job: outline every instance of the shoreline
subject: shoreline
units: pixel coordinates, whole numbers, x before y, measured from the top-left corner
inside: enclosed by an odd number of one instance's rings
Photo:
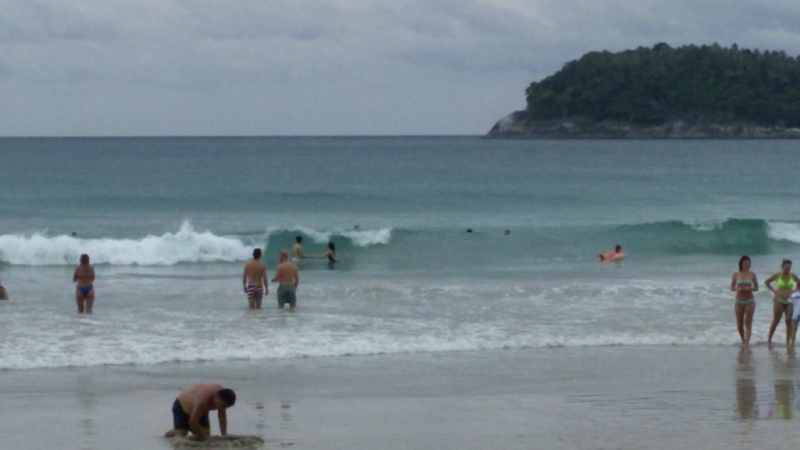
[[[237,404],[229,410],[229,433],[259,435],[267,441],[265,448],[285,447],[342,450],[360,446],[385,449],[572,448],[752,448],[752,443],[774,443],[778,449],[800,438],[799,427],[778,426],[780,422],[794,418],[796,369],[794,353],[778,347],[643,347],[559,348],[377,356],[167,364],[159,365],[0,371],[0,421],[15,431],[5,433],[10,448],[159,449],[170,448],[161,436],[171,423],[170,406],[181,387],[210,380],[237,390]],[[215,416],[211,413],[212,432],[219,433]]]

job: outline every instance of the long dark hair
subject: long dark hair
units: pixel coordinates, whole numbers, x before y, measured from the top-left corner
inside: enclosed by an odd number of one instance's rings
[[[335,253],[335,244],[333,242],[329,242],[328,244],[328,248]]]
[[[743,269],[743,265],[744,261],[751,261],[750,257],[746,255],[744,255],[740,258],[739,263],[739,271],[741,272]]]

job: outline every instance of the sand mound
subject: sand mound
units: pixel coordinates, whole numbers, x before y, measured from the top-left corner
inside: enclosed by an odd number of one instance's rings
[[[250,435],[226,435],[228,436],[217,437],[216,439],[207,441],[199,441],[191,437],[181,437],[177,436],[169,439],[170,444],[177,449],[203,448],[216,449],[257,449],[264,445],[264,439],[258,436]]]

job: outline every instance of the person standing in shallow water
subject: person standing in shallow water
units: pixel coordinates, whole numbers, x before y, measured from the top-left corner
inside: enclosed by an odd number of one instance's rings
[[[75,297],[79,314],[92,314],[93,303],[95,298],[95,292],[93,286],[93,282],[95,279],[95,272],[93,267],[90,263],[90,257],[86,254],[80,255],[80,265],[76,267],[73,277],[73,281],[76,285]]]
[[[269,294],[267,279],[267,268],[260,260],[262,253],[260,247],[253,250],[253,259],[246,263],[244,267],[242,282],[244,291],[248,299],[249,309],[261,309],[263,296]]]
[[[278,300],[278,307],[282,310],[287,303],[292,311],[296,308],[296,292],[299,281],[299,271],[297,265],[288,260],[288,253],[282,249],[279,253],[279,264],[276,268],[276,274],[272,281],[280,283],[277,294]]]
[[[770,327],[768,338],[768,343],[772,343],[772,339],[777,327],[781,320],[781,316],[785,316],[786,330],[786,344],[789,345],[791,339],[793,304],[788,300],[797,289],[800,281],[796,275],[791,272],[792,264],[791,260],[784,259],[781,264],[781,271],[765,280],[765,284],[770,291],[774,294],[773,307],[773,320]],[[774,281],[776,283],[775,287],[771,286]]]
[[[330,263],[334,263],[338,261],[336,255],[335,245],[333,242],[329,242],[327,246],[328,247],[325,253],[317,257],[321,259],[327,258],[329,262]]]
[[[734,309],[737,325],[737,329],[743,344],[749,344],[752,332],[752,321],[755,308],[754,292],[758,291],[758,282],[755,274],[750,271],[751,261],[749,257],[745,255],[740,258],[739,263],[739,271],[732,275],[730,290],[736,293]]]

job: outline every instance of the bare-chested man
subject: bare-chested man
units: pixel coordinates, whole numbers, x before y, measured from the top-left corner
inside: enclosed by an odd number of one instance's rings
[[[292,258],[295,262],[305,258],[303,251],[302,244],[302,236],[296,236],[296,242],[293,246],[292,251]]]
[[[90,263],[90,257],[86,254],[80,255],[80,265],[74,270],[73,280],[76,284],[76,288],[75,297],[79,314],[92,314],[93,303],[95,298],[95,292],[93,286],[93,282],[95,279],[95,272],[93,267]]]
[[[265,266],[260,260],[262,253],[260,247],[253,250],[253,259],[245,264],[243,275],[243,287],[244,291],[247,295],[250,309],[261,309],[263,296],[268,295],[267,270]]]
[[[227,423],[226,410],[235,405],[236,395],[233,390],[224,388],[217,384],[199,384],[184,389],[179,395],[172,406],[173,418],[173,429],[165,433],[165,437],[187,436],[190,430],[201,442],[211,438],[210,432],[209,411],[217,410],[221,436],[227,435]]]
[[[279,251],[279,264],[276,269],[276,274],[272,281],[280,283],[278,290],[278,307],[282,310],[287,302],[293,311],[296,307],[296,289],[299,283],[299,273],[297,265],[288,260],[288,253],[284,250]]]

